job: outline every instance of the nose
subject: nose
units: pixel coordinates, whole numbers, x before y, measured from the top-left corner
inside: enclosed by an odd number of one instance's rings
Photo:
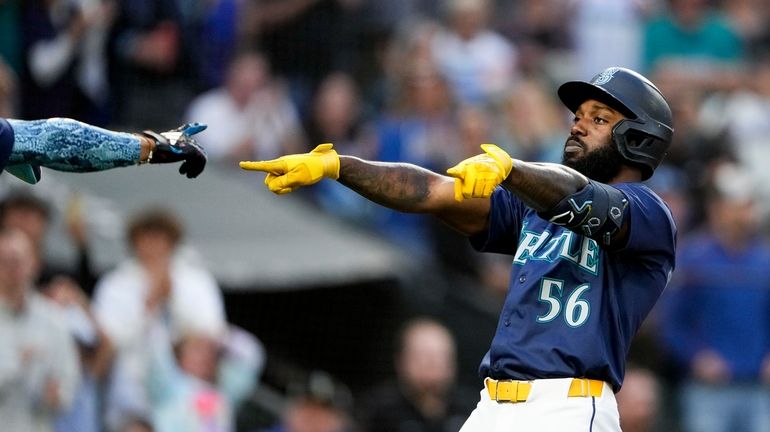
[[[586,131],[586,129],[582,123],[586,120],[584,119],[574,119],[572,125],[570,129],[570,133],[573,135],[577,135],[584,136]]]

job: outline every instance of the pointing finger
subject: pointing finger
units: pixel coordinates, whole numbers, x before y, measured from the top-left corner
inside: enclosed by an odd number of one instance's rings
[[[240,168],[246,170],[267,172],[275,174],[282,174],[286,172],[286,161],[277,160],[263,161],[241,161],[239,164]]]

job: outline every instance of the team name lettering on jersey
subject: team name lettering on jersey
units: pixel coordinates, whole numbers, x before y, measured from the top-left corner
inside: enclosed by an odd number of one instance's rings
[[[598,272],[599,255],[601,250],[597,242],[592,239],[567,230],[562,231],[558,236],[551,238],[552,233],[548,231],[538,232],[523,230],[513,262],[518,265],[523,265],[529,260],[541,260],[552,262],[558,259],[563,259],[575,263],[582,269],[594,275]]]

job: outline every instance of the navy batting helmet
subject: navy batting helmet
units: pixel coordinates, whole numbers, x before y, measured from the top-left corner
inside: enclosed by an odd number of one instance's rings
[[[663,159],[673,136],[673,125],[671,109],[661,93],[654,84],[641,75],[629,69],[617,67],[611,67],[594,76],[590,82],[578,81],[571,81],[559,86],[558,93],[560,99],[572,112],[576,112],[579,106],[589,98],[602,102],[624,114],[627,118],[620,121],[613,127],[612,138],[622,156],[631,164],[641,168],[643,180],[648,179]]]

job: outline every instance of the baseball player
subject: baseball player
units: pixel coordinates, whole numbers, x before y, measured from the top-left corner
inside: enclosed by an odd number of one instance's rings
[[[676,228],[667,205],[641,182],[650,177],[663,158],[673,135],[671,110],[659,90],[642,75],[627,69],[614,67],[602,71],[589,82],[569,81],[558,89],[559,97],[575,116],[564,147],[562,164],[536,163],[515,160],[495,145],[482,144],[483,153],[465,160],[449,169],[446,177],[413,165],[376,163],[336,154],[331,144],[323,144],[306,154],[288,155],[275,160],[240,163],[243,169],[268,172],[264,182],[272,192],[283,194],[326,178],[335,179],[374,202],[402,211],[432,214],[467,236],[478,250],[512,255],[510,286],[491,345],[479,368],[485,382],[481,400],[462,428],[462,432],[557,431],[620,431],[619,418],[614,394],[622,385],[627,350],[635,333],[667,284],[675,263]]]
[[[31,184],[37,183],[41,177],[40,166],[62,171],[77,172],[100,171],[113,168],[146,163],[156,164],[182,161],[179,172],[190,178],[196,177],[203,171],[207,158],[205,153],[191,136],[207,128],[202,124],[185,124],[176,129],[160,133],[147,131],[137,134],[111,131],[66,118],[55,118],[30,121],[0,118],[0,172],[4,170]]]

